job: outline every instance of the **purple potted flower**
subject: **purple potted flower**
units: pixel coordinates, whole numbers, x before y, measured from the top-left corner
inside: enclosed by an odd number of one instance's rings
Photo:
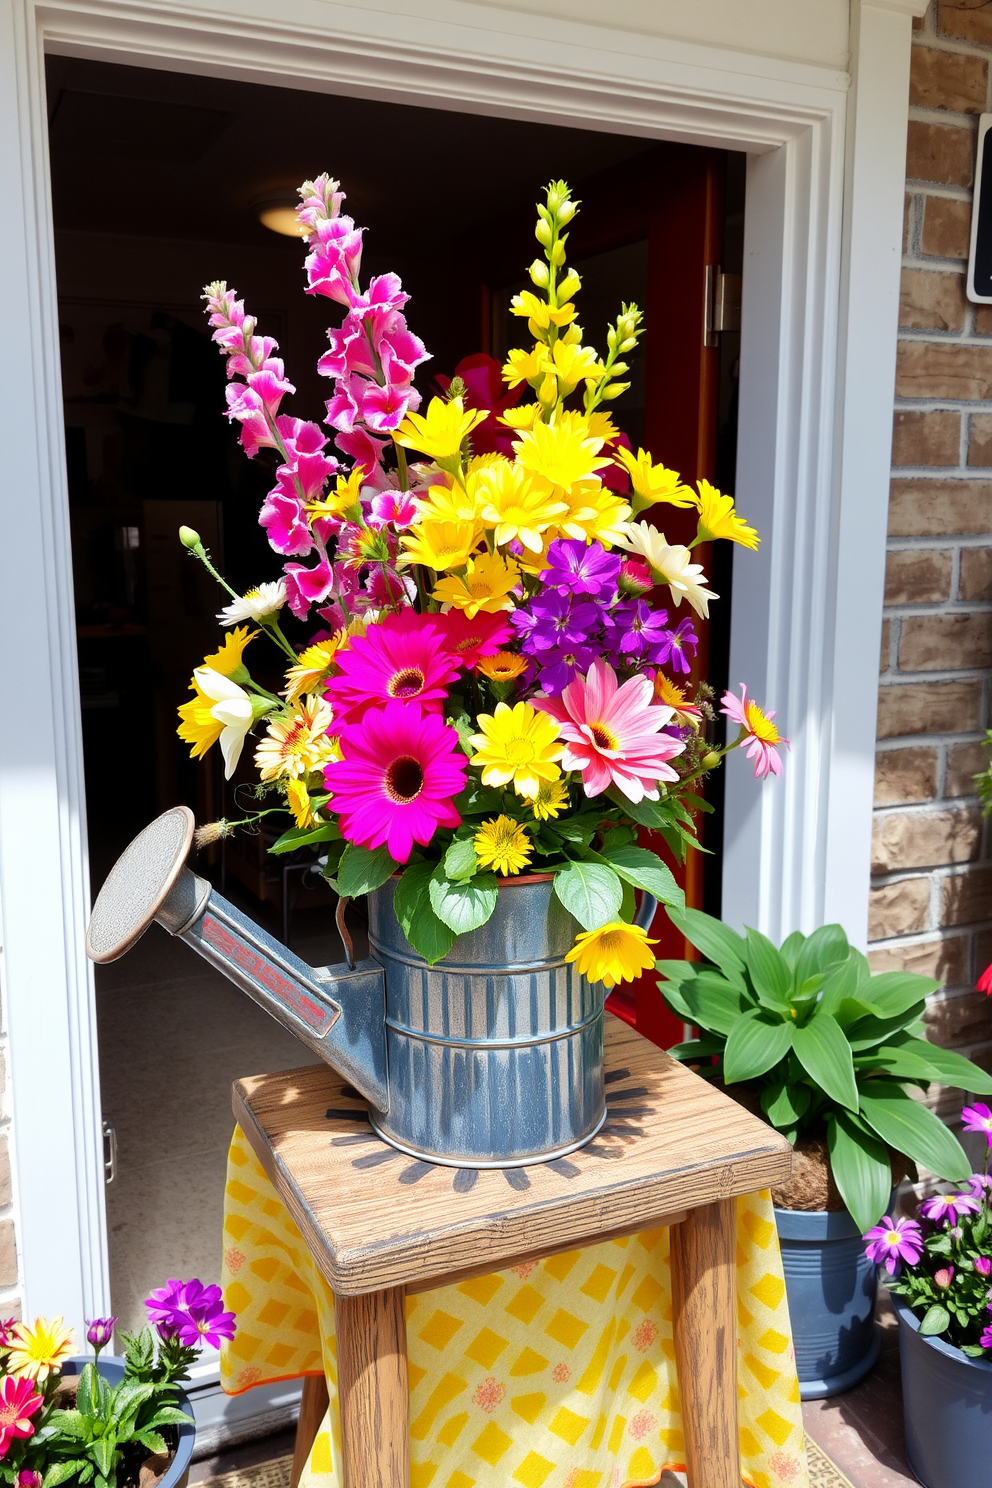
[[[883,1267],[899,1325],[907,1461],[916,1478],[928,1488],[992,1488],[992,1454],[989,1449],[992,1414],[992,1182],[988,1175],[988,1153],[985,1168],[952,1191],[935,1194],[920,1204],[920,1219],[886,1217],[865,1235],[867,1259]],[[963,1108],[964,1129],[983,1132],[992,1146],[992,1110],[982,1103]]]

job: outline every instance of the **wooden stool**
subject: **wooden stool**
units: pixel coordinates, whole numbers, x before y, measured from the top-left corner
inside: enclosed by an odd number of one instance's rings
[[[616,1019],[607,1017],[607,1123],[591,1144],[565,1158],[521,1169],[462,1171],[411,1159],[380,1140],[367,1123],[365,1102],[324,1064],[242,1080],[234,1086],[233,1112],[335,1294],[344,1488],[408,1488],[410,1480],[405,1296],[663,1225],[670,1225],[674,1339],[690,1488],[740,1488],[737,1412],[734,1197],[787,1180],[793,1153],[783,1137]],[[323,1379],[306,1379],[293,1466],[295,1488],[328,1402]]]

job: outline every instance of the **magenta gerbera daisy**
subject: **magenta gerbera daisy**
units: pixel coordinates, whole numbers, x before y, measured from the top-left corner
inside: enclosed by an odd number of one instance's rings
[[[457,827],[462,819],[452,800],[464,788],[468,762],[459,747],[458,734],[435,712],[426,712],[419,704],[391,701],[381,708],[369,708],[358,724],[346,725],[339,736],[343,758],[325,766],[325,779],[345,839],[371,850],[385,845],[396,863],[407,863],[414,843],[428,845],[438,827]]]
[[[599,658],[592,663],[585,679],[577,676],[557,698],[533,699],[533,706],[548,713],[558,721],[565,750],[560,762],[564,770],[581,770],[583,789],[588,797],[598,796],[614,784],[631,800],[658,799],[658,780],[677,781],[679,776],[666,762],[684,751],[685,743],[659,731],[672,721],[672,708],[654,705],[652,682],[641,674],[619,685],[613,668]]]
[[[415,702],[430,712],[440,711],[447,696],[447,687],[462,667],[447,648],[440,616],[418,615],[409,608],[367,628],[365,636],[352,639],[335,657],[339,673],[329,680],[325,695],[332,705],[336,722],[353,723],[361,719],[369,707],[379,707],[393,700],[403,704]]]
[[[491,613],[480,611],[470,620],[463,610],[454,609],[432,618],[443,623],[443,639],[445,647],[468,670],[473,670],[481,659],[496,655],[513,631],[505,612]]]

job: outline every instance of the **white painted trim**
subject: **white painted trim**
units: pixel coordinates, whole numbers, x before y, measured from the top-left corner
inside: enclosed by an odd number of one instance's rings
[[[878,5],[863,9],[857,111],[847,139],[847,76],[830,69],[625,33],[455,0],[393,0],[376,10],[317,0],[248,0],[223,10],[204,0],[57,0],[0,0],[0,131],[14,146],[0,150],[0,316],[5,327],[2,412],[11,464],[2,498],[10,505],[0,587],[16,618],[0,657],[6,699],[24,696],[27,636],[42,660],[31,670],[32,728],[21,727],[18,711],[0,737],[0,885],[28,1309],[63,1310],[75,1319],[106,1304],[92,995],[81,953],[86,884],[53,263],[41,46],[120,61],[533,119],[556,118],[604,130],[730,146],[750,152],[744,291],[743,394],[739,479],[741,507],[765,532],[762,553],[737,563],[733,665],[779,713],[793,740],[784,787],[735,782],[726,869],[728,918],[754,922],[773,933],[830,913],[857,931],[869,887],[862,855],[843,873],[844,831],[868,831],[873,739],[849,724],[852,696],[874,716],[876,633],[865,629],[852,647],[838,588],[858,575],[847,551],[847,525],[863,518],[872,567],[882,561],[886,491],[874,474],[888,455],[891,408],[870,416],[890,395],[895,326],[872,305],[873,226],[890,242],[889,201],[903,186],[891,135],[904,125],[910,20]],[[898,121],[887,130],[870,102],[874,88]],[[843,294],[843,362],[837,383],[837,315]],[[867,627],[873,613],[872,584],[858,613]],[[850,162],[845,228],[845,148]]]

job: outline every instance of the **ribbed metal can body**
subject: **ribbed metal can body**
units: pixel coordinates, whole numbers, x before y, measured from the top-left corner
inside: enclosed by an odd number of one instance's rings
[[[602,985],[590,985],[564,958],[581,928],[555,897],[551,880],[534,878],[501,886],[493,915],[485,925],[458,938],[449,955],[431,967],[411,949],[393,913],[394,880],[368,895],[370,952],[384,969],[389,1111],[369,1114],[380,1135],[397,1147],[432,1162],[473,1168],[521,1166],[562,1155],[588,1142],[605,1120]]]

